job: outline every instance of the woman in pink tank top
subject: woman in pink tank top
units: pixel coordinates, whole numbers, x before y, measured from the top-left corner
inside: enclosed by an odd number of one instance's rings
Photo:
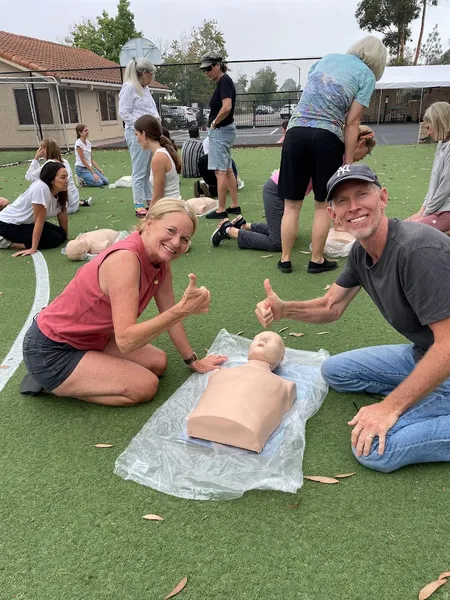
[[[31,393],[45,390],[59,396],[69,396],[93,403],[115,406],[130,405],[151,400],[157,391],[159,380],[167,365],[166,353],[148,343],[166,330],[186,364],[194,371],[202,373],[218,368],[227,357],[211,356],[199,360],[189,342],[182,323],[187,316],[209,312],[210,292],[204,287],[197,288],[195,275],[189,274],[190,282],[181,300],[176,304],[173,290],[170,263],[184,253],[197,227],[197,218],[181,200],[162,199],[152,207],[136,232],[112,246],[81,268],[62,293],[38,315],[25,336],[23,350],[28,375],[22,383],[21,391]],[[153,297],[160,314],[144,321],[136,322]]]

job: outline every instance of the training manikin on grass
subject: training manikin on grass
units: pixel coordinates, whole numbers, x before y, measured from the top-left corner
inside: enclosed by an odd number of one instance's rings
[[[270,435],[278,426],[284,413],[289,410],[296,396],[296,386],[294,382],[288,381],[272,372],[283,360],[285,348],[282,338],[276,333],[267,331],[256,335],[248,351],[248,362],[244,365],[216,371],[209,377],[208,384],[197,406],[188,418],[187,429],[189,436],[238,447],[257,452],[261,452]]]

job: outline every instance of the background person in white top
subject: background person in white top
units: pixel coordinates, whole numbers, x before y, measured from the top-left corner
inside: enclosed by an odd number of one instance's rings
[[[38,159],[53,160],[62,163],[66,167],[68,175],[68,204],[67,213],[70,214],[76,213],[80,205],[85,206],[91,205],[91,201],[84,200],[80,200],[80,196],[74,180],[69,162],[62,158],[61,150],[57,140],[50,138],[44,138],[41,143],[25,175],[25,180],[32,182],[39,180],[41,166]]]
[[[92,158],[92,154],[91,143],[87,138],[89,134],[88,126],[79,123],[76,127],[77,140],[75,143],[75,170],[81,186],[100,187],[110,184],[108,180],[104,175],[103,172],[97,163]]]
[[[140,217],[146,215],[146,207],[152,196],[149,182],[152,154],[150,148],[143,148],[136,139],[134,125],[138,118],[144,115],[151,115],[160,121],[156,105],[149,88],[155,69],[154,65],[144,57],[128,62],[124,75],[124,83],[119,95],[119,114],[125,124],[125,139],[131,156],[132,172],[132,189],[136,215]]]
[[[31,186],[12,203],[5,207],[0,214],[0,248],[6,249],[8,248],[19,249],[13,256],[24,256],[33,254],[38,250],[57,247],[68,238],[67,198],[68,174],[64,164],[53,161],[49,161],[42,167],[39,180],[35,181]],[[46,221],[46,219],[57,216],[59,226]]]
[[[153,154],[153,158],[151,164],[151,169],[153,192],[150,203],[150,207],[162,198],[168,198],[181,199],[179,183],[179,174],[181,171],[181,160],[171,140],[162,134],[161,122],[151,115],[145,115],[138,118],[135,124],[136,135],[138,142],[143,149],[150,149]]]
[[[450,105],[446,102],[436,102],[427,109],[424,115],[423,121],[429,136],[438,142],[432,169],[427,195],[419,212],[405,220],[414,221],[426,224],[445,232],[450,232]]]

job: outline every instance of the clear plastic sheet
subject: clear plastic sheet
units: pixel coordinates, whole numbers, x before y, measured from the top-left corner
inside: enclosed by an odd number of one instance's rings
[[[121,477],[145,485],[162,492],[182,498],[200,500],[222,500],[238,498],[250,489],[277,490],[295,493],[303,484],[302,463],[305,444],[305,423],[320,407],[329,389],[320,375],[320,365],[330,355],[324,350],[309,352],[287,348],[284,363],[274,372],[290,380],[295,381],[297,388],[296,400],[268,441],[261,454],[215,443],[200,443],[187,437],[186,430],[186,419],[199,400],[207,384],[208,375],[192,374],[186,382],[157,410],[116,461],[114,472]],[[227,355],[229,359],[224,368],[241,365],[247,361],[247,351],[251,340],[230,334],[222,328],[208,353]]]

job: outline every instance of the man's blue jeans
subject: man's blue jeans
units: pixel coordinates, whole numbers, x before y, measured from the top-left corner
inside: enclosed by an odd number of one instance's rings
[[[375,438],[368,456],[355,457],[361,464],[369,468],[384,472],[390,472],[409,464],[432,462],[450,461],[450,377],[433,392],[404,412],[387,434],[385,450],[382,456],[378,455],[378,437]],[[415,364],[412,345],[402,344],[371,347],[342,353],[327,359],[322,366],[322,376],[331,388],[339,392],[366,392],[386,396],[402,382],[415,368]]]

